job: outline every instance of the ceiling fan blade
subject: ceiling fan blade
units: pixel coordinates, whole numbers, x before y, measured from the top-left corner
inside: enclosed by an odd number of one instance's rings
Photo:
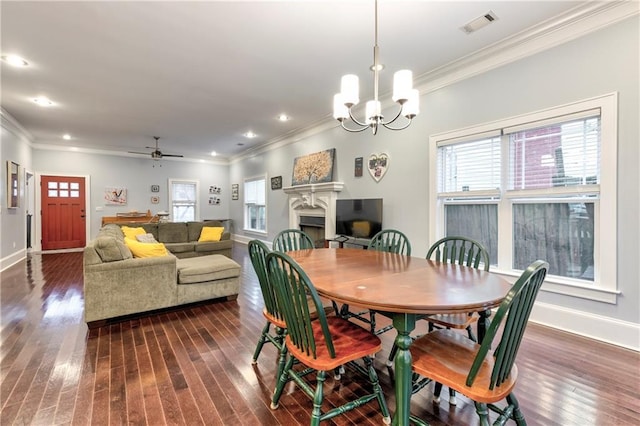
[[[136,154],[145,155],[149,155],[149,153],[147,152],[140,152],[128,151],[128,153]]]
[[[162,157],[183,157],[183,155],[175,154],[164,154],[163,152]]]

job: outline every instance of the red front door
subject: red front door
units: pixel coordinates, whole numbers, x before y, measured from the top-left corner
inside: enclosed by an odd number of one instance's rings
[[[49,176],[42,176],[41,183],[41,201],[42,208],[41,212],[42,226],[42,250],[77,248],[84,247],[86,242],[85,207],[85,179],[81,177]]]

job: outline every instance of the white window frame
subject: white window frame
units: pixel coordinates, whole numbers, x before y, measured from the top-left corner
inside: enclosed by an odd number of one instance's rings
[[[175,218],[173,216],[174,207],[173,190],[173,184],[195,184],[196,198],[193,204],[194,208],[194,221],[199,221],[200,219],[199,209],[200,203],[200,196],[199,181],[192,179],[180,179],[170,178],[168,181],[168,189],[169,209],[171,220],[175,222]]]
[[[268,235],[268,223],[267,216],[268,218],[267,184],[267,175],[260,175],[243,179],[243,213],[244,231],[257,234],[264,235]],[[250,219],[248,213],[248,208],[249,204],[246,199],[246,184],[250,182],[259,181],[262,180],[264,183],[264,194],[265,224],[265,230],[251,228],[249,227]]]
[[[544,291],[615,304],[619,292],[617,284],[617,146],[618,142],[617,127],[617,117],[618,93],[611,93],[568,104],[492,122],[430,136],[429,141],[429,189],[433,203],[429,213],[429,241],[435,241],[444,236],[444,210],[445,202],[438,196],[437,177],[437,169],[438,145],[448,140],[480,139],[485,135],[504,129],[593,109],[601,109],[601,133],[600,184],[584,187],[585,194],[598,190],[598,197],[587,201],[595,203],[594,214],[594,282],[586,284],[582,281],[564,277],[548,276],[542,288]],[[508,191],[506,184],[501,188],[498,212],[498,267],[491,267],[492,271],[511,277],[513,282],[522,272],[511,269],[512,227],[512,207],[514,202],[522,198],[522,191]],[[557,196],[562,194],[563,188],[551,188],[541,193]],[[508,155],[502,153],[503,165]],[[488,195],[499,195],[489,191]]]

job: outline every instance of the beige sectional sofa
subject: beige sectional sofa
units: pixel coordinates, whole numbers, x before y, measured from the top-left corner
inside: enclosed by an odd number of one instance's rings
[[[183,224],[172,223],[136,225],[143,227],[159,238],[170,251],[167,255],[158,257],[134,258],[124,242],[124,235],[119,225],[105,225],[99,232],[96,238],[85,247],[83,259],[85,312],[85,321],[91,325],[100,325],[102,320],[205,300],[223,297],[234,300],[239,292],[240,266],[231,259],[231,242],[228,235],[225,240],[217,242],[198,243],[197,238],[189,239],[205,225],[211,227],[212,223],[193,223]]]

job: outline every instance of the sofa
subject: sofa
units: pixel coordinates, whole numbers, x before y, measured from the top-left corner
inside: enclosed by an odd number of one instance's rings
[[[136,225],[144,227],[150,234],[157,235],[160,242],[163,238],[167,249],[162,255],[150,257],[135,257],[126,242],[120,225],[110,224],[101,228],[96,238],[88,243],[84,249],[83,262],[85,320],[91,327],[101,325],[108,319],[212,299],[225,297],[230,300],[237,298],[240,285],[240,266],[230,258],[231,252],[230,239],[216,243],[199,243],[195,237],[195,230],[206,225],[202,221],[199,225],[194,223],[180,224],[171,223]]]
[[[198,242],[203,227],[223,227],[222,223],[218,221],[197,221],[198,222],[152,223],[119,223],[120,227],[126,226],[134,228],[142,228],[148,233],[152,234],[155,239],[164,244],[166,248],[178,258],[194,257],[215,254],[221,254],[231,258],[232,254],[232,242],[229,232],[223,232],[220,241]]]

